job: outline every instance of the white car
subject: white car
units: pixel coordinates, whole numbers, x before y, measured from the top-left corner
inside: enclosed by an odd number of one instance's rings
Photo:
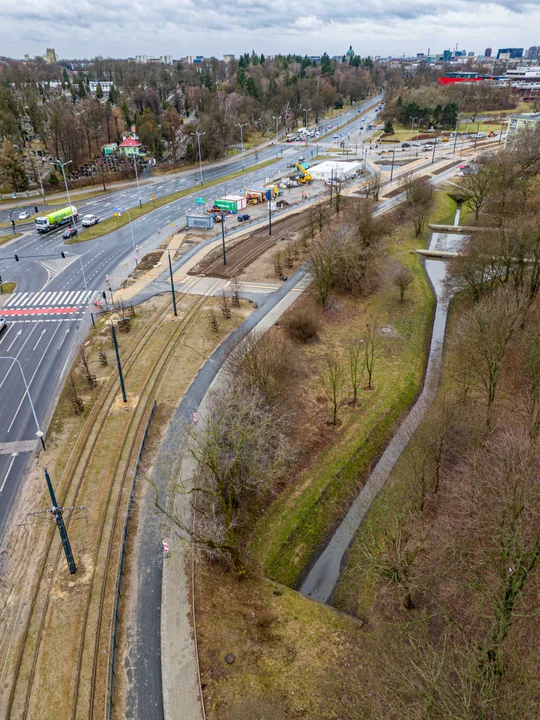
[[[2,317],[0,317],[0,331],[4,329],[6,325],[6,320]]]
[[[29,218],[30,216],[30,211],[28,210],[24,210],[19,213],[18,218],[20,220],[25,220]]]
[[[99,217],[95,215],[88,214],[83,217],[82,224],[83,227],[90,227],[96,224],[100,221]]]

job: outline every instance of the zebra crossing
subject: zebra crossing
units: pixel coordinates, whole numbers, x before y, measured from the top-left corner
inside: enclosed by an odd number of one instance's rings
[[[4,305],[1,312],[4,314],[6,309],[33,308],[39,309],[44,308],[48,308],[56,310],[61,309],[82,307],[90,302],[91,298],[96,294],[95,290],[77,290],[73,291],[56,291],[15,293]]]

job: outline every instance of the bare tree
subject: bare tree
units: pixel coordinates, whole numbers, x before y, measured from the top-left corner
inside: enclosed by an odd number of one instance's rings
[[[241,282],[236,275],[231,279],[230,285],[232,298],[232,303],[234,307],[240,307],[240,295],[242,291],[242,286]]]
[[[363,362],[363,340],[351,342],[348,347],[349,373],[350,380],[353,392],[353,404],[356,404],[358,395],[358,390],[360,386],[365,368]]]
[[[210,328],[216,334],[219,330],[219,323],[217,314],[215,309],[211,308],[208,313],[208,317]]]
[[[89,358],[87,350],[83,347],[81,350],[78,363],[80,372],[89,388],[92,389],[97,386],[97,379],[95,374],[91,372],[89,365]]]
[[[310,250],[310,272],[313,278],[321,304],[324,307],[333,285],[333,267],[335,255],[335,241],[330,237],[320,237],[312,243]]]
[[[277,478],[291,457],[290,446],[282,431],[282,413],[275,413],[258,391],[247,391],[245,387],[230,386],[225,393],[215,393],[211,396],[204,421],[195,426],[184,426],[183,456],[184,477],[173,477],[173,489],[189,497],[190,506],[187,512],[171,511],[161,501],[156,487],[155,503],[157,508],[167,516],[183,537],[192,541],[210,555],[227,560],[240,577],[245,573],[245,562],[241,540],[241,528],[255,502],[270,493]],[[172,468],[178,463],[171,462]]]
[[[422,233],[434,203],[434,193],[432,184],[425,177],[415,178],[410,172],[405,178],[403,186],[408,214],[413,224],[417,238]]]
[[[269,404],[274,403],[283,393],[295,376],[295,350],[290,341],[275,332],[255,331],[248,334],[245,338],[233,351],[228,358],[226,368],[228,373],[249,388],[259,391]]]
[[[407,290],[414,280],[414,275],[411,270],[403,266],[402,265],[398,271],[395,274],[393,278],[394,285],[398,288],[400,295],[400,302],[403,303],[404,302],[405,294]]]
[[[381,185],[381,172],[375,172],[374,174],[369,176],[364,185],[364,189],[366,197],[367,198],[378,202],[380,193]]]
[[[220,307],[222,314],[225,319],[229,319],[231,316],[230,299],[225,290],[223,288],[220,300]]]
[[[336,425],[338,411],[343,397],[346,378],[346,372],[340,355],[334,350],[331,354],[327,355],[321,375],[321,380],[324,391],[331,403],[332,409],[332,424]]]
[[[469,173],[463,176],[460,185],[464,194],[465,201],[474,212],[476,221],[478,220],[481,209],[486,199],[496,186],[497,182],[497,173],[493,164],[486,158],[480,158],[475,165],[475,172]]]
[[[364,367],[368,377],[368,389],[371,390],[373,386],[373,375],[376,355],[379,344],[380,338],[377,325],[373,322],[367,324],[365,337],[364,340]]]
[[[486,405],[486,429],[491,429],[493,404],[495,400],[503,360],[512,335],[523,316],[523,302],[512,292],[500,289],[477,304],[462,316],[457,327],[454,343],[454,361],[457,375],[465,373],[471,386],[481,393]]]

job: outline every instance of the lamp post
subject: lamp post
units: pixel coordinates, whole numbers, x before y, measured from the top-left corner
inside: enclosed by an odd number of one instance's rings
[[[311,108],[306,109],[305,107],[303,110],[306,114],[306,125],[305,123],[306,131],[306,145],[310,144],[309,143],[309,138],[307,130],[308,130],[308,114],[311,109]]]
[[[415,117],[412,117],[411,120],[411,131],[410,142],[412,142],[413,134],[414,122],[419,118]]]
[[[9,356],[0,356],[0,360],[11,360],[17,363],[19,367],[22,376],[25,389],[25,393],[28,397],[34,419],[37,429],[36,435],[40,440],[44,450],[46,449],[44,440],[43,438],[44,434],[41,430],[32,399],[30,393],[29,387],[21,364],[17,357]]]
[[[478,121],[477,126],[477,132],[475,135],[474,151],[475,149],[476,151],[478,136],[479,132],[479,128],[480,124]]]
[[[276,149],[278,159],[279,157],[279,151],[278,147],[279,139],[279,124],[281,120],[281,116],[273,116],[273,118],[276,122]]]
[[[239,123],[235,124],[240,128],[241,150],[241,156],[242,172],[244,169],[244,153],[243,134],[243,129],[247,124],[248,123],[243,124]]]
[[[88,290],[87,283],[84,270],[84,266],[82,256],[74,253],[70,253],[67,251],[61,251],[62,258],[66,258],[66,255],[74,255],[79,260],[81,264],[81,268],[86,294],[88,297]],[[91,307],[90,298],[88,298],[88,306],[90,313],[93,327],[95,327],[95,322],[93,313]]]
[[[435,138],[434,143],[433,149],[432,158],[431,164],[433,164],[435,159],[435,155],[437,143],[437,138]]]
[[[57,159],[56,162],[61,168],[66,190],[67,198],[71,213],[73,227],[76,228],[74,215],[69,193],[68,185],[65,172],[65,166],[70,164],[73,162],[70,160],[63,163]]]
[[[168,250],[168,259],[170,275],[171,287],[173,306],[173,311],[175,316],[177,316],[177,310],[175,294],[174,282],[170,252]]]
[[[202,161],[200,143],[200,137],[205,135],[205,132],[198,132],[198,131],[194,133],[191,133],[191,135],[195,135],[197,136],[198,148],[199,159],[200,179],[200,184],[202,188],[203,186]]]
[[[115,208],[115,214],[121,215],[121,212],[127,212],[129,219],[129,225],[130,229],[135,261],[138,268],[138,256],[136,246],[134,239],[134,235],[132,225],[132,220],[130,212],[128,209],[121,210],[120,208]]]
[[[418,135],[420,132],[421,123],[423,120],[423,118],[421,117],[416,119],[418,119]],[[416,157],[418,157],[419,148],[417,144],[416,151]]]
[[[452,159],[454,159],[455,155],[458,137],[459,117],[458,118],[456,122],[455,135]]]
[[[137,156],[135,155],[133,156],[134,162],[134,166],[136,177],[137,192],[138,192],[139,207],[142,208],[142,203],[140,193],[140,188],[138,175],[137,160]]]
[[[395,156],[395,148],[393,148],[392,153],[393,153],[391,169],[390,182],[392,181],[393,177],[394,166]]]

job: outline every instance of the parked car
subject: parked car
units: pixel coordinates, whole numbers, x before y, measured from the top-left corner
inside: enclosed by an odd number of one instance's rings
[[[83,217],[82,222],[82,226],[85,227],[90,227],[96,224],[101,220],[98,216],[90,214],[88,214]]]
[[[5,318],[1,317],[0,318],[0,331],[4,329],[6,326],[6,322]]]
[[[247,214],[239,214],[237,218],[238,222],[245,222],[250,220],[250,216]]]
[[[334,134],[333,137],[333,139],[337,139],[339,138],[338,134]]]
[[[24,210],[19,213],[18,218],[20,220],[25,220],[29,218],[30,216],[30,211],[28,210]]]
[[[64,231],[62,236],[64,239],[68,239],[74,237],[78,235],[78,231],[77,228],[73,227],[70,226]]]
[[[298,162],[300,162],[305,161],[305,157],[302,155],[298,157]]]

